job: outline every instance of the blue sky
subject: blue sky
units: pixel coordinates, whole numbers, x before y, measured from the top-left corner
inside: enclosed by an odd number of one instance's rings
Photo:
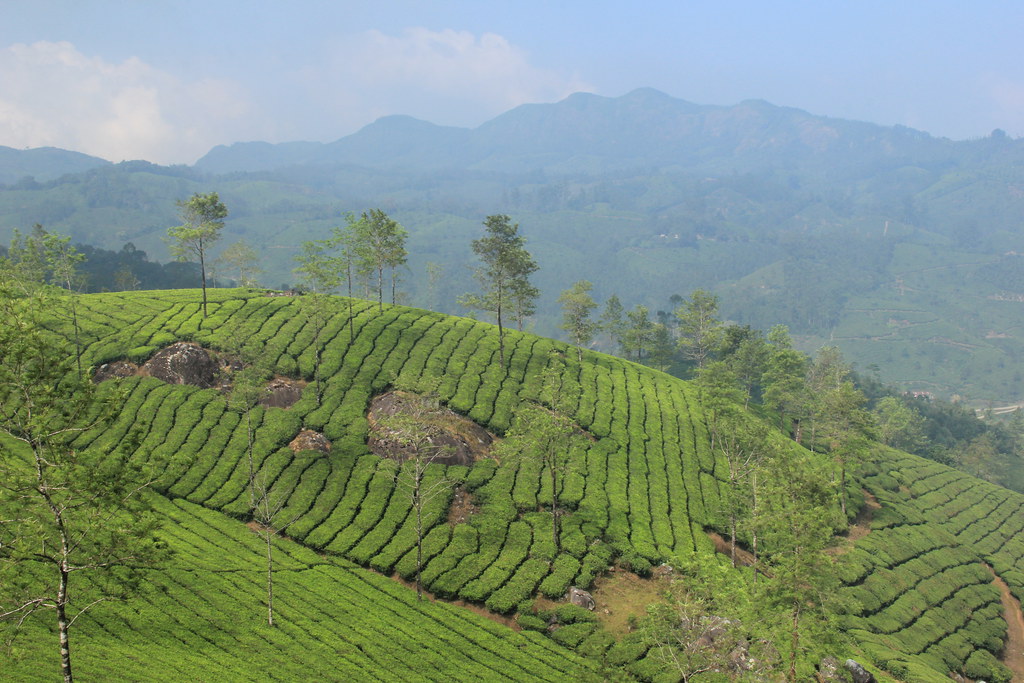
[[[1013,136],[1024,136],[1024,2],[917,0],[796,2],[712,1],[620,2],[448,1],[308,2],[125,0],[0,0],[0,144],[17,148],[59,146],[114,160],[141,158],[160,163],[192,163],[214,145],[242,141],[335,140],[387,114],[409,114],[438,124],[473,127],[523,102],[554,102],[577,90],[617,97],[638,87],[651,87],[695,103],[729,105],[747,99],[762,99],[824,115],[908,126],[953,139],[981,137],[1000,127]]]

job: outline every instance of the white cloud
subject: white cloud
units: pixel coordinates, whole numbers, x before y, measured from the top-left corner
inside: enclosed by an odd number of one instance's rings
[[[593,89],[576,77],[530,64],[529,55],[500,35],[487,33],[478,36],[465,31],[408,28],[396,36],[372,30],[359,35],[339,38],[328,63],[305,71],[304,76],[309,88],[319,90],[318,98],[335,111],[340,120],[361,125],[381,115],[399,113],[413,115],[439,124],[473,126],[522,103],[555,101],[577,91]],[[363,116],[363,121],[351,121],[356,116]]]
[[[0,50],[0,144],[21,148],[52,146],[75,150],[112,160],[143,159],[160,163],[191,163],[231,133],[248,108],[237,86],[223,81],[184,82],[133,57],[117,64],[83,54],[68,42],[39,42],[31,44],[15,44]]]

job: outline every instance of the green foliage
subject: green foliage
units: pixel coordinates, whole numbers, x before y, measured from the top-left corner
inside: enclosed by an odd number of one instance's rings
[[[367,408],[372,395],[399,382],[437,382],[438,401],[469,415],[509,443],[543,430],[522,428],[517,417],[525,408],[564,421],[572,438],[556,455],[571,464],[562,476],[543,463],[514,457],[482,457],[470,468],[435,467],[426,476],[459,481],[460,516],[449,518],[450,493],[423,504],[423,583],[430,590],[510,614],[524,609],[539,593],[559,599],[569,584],[589,588],[614,562],[643,574],[663,561],[695,577],[736,602],[745,634],[792,625],[792,596],[799,585],[815,587],[800,617],[799,645],[792,649],[790,633],[766,633],[803,675],[824,653],[839,654],[847,647],[834,637],[840,627],[882,665],[919,673],[962,666],[977,650],[996,651],[1001,644],[997,599],[978,560],[984,558],[1017,592],[1024,592],[1019,498],[937,464],[881,447],[862,449],[860,472],[850,476],[851,508],[873,497],[878,505],[868,534],[847,548],[841,540],[838,567],[822,560],[822,549],[842,526],[828,457],[804,452],[744,411],[739,365],[727,362],[739,351],[722,352],[724,366],[709,362],[701,389],[649,369],[596,353],[579,357],[570,346],[510,332],[505,370],[494,367],[499,348],[486,325],[399,307],[378,307],[325,296],[321,336],[323,397],[318,408],[309,387],[303,400],[286,410],[253,405],[253,465],[273,490],[288,492],[277,519],[291,537],[324,553],[309,562],[320,567],[348,561],[413,580],[417,567],[417,523],[414,508],[395,482],[399,469],[367,451]],[[158,490],[248,519],[247,428],[238,405],[216,391],[161,384],[155,379],[130,379],[118,419],[77,435],[75,446],[105,448],[138,433],[133,457],[140,462],[169,460]],[[213,289],[207,326],[188,293],[132,293],[82,297],[83,360],[89,363],[187,333],[200,343],[227,351],[236,337],[263,348],[274,370],[312,368],[315,332],[297,311],[302,301]],[[758,507],[737,533],[748,544],[757,533],[760,569],[763,611],[756,615],[737,587],[753,573],[715,560],[704,529],[726,530],[732,485],[723,446],[745,426],[765,430],[755,438],[772,446],[758,476]],[[561,642],[626,666],[637,676],[660,676],[650,644],[629,639],[615,645],[590,626],[564,623],[549,636],[538,634],[551,662],[565,659]],[[333,443],[329,454],[293,454],[287,445],[303,426],[322,430]],[[302,609],[282,594],[275,622],[295,624]],[[226,573],[212,582],[207,597],[219,605],[222,581],[249,582]],[[790,351],[785,335],[774,333],[771,351]],[[292,573],[275,574],[275,592],[286,589]],[[735,330],[730,348],[738,349],[752,337]],[[716,570],[738,583],[716,584]],[[833,572],[845,587],[819,579]],[[288,542],[275,540],[276,559]],[[353,633],[375,633],[363,623]]]

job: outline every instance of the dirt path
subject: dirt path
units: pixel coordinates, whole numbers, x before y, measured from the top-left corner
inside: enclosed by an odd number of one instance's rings
[[[855,542],[867,536],[871,531],[871,524],[875,511],[882,507],[875,497],[868,490],[862,489],[865,499],[865,503],[844,536],[840,536],[837,544],[827,549],[827,553],[834,556],[840,556],[850,551],[854,546]]]
[[[1022,612],[1020,603],[1012,594],[1005,581],[998,576],[992,568],[986,564],[985,566],[993,576],[993,583],[1000,591],[1003,608],[1003,614],[1008,626],[1007,642],[1004,647],[1002,662],[1013,672],[1013,681],[1024,681],[1024,616]]]

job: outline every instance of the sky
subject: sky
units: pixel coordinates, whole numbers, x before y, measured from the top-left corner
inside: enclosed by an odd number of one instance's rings
[[[162,164],[192,164],[216,145],[244,141],[335,141],[388,114],[406,114],[438,124],[472,128],[520,104],[556,102],[579,90],[613,98],[645,86],[697,104],[728,105],[755,98],[825,116],[907,126],[952,139],[979,138],[999,127],[1013,137],[1024,136],[1024,1],[946,0],[772,0],[559,1],[449,0],[304,1],[224,0],[0,0],[0,145],[17,148],[60,147],[116,161],[142,159]]]

